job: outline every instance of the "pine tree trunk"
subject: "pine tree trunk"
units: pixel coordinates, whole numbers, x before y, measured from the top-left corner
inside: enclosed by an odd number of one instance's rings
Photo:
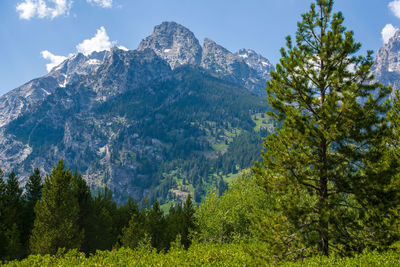
[[[329,256],[329,242],[328,229],[329,225],[327,213],[328,209],[327,204],[328,192],[328,188],[327,169],[326,171],[327,163],[327,149],[326,140],[322,140],[320,145],[321,153],[321,161],[323,165],[321,172],[319,190],[320,188],[319,197],[320,195],[319,202],[319,223],[318,227],[319,235],[319,245],[320,251],[324,256]]]
[[[328,227],[329,227],[326,213],[327,211],[327,179],[325,178],[321,178],[320,183],[320,188],[321,192],[319,202],[319,227],[318,227],[320,237],[319,239],[319,243],[320,251],[321,251],[323,255],[328,256],[329,254],[329,246]]]

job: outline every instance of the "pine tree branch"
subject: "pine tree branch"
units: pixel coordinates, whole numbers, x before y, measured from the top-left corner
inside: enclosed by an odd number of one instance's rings
[[[318,192],[321,190],[317,187],[308,183],[301,181],[304,179],[299,178],[294,172],[294,170],[290,168],[289,170],[291,173],[299,182],[300,183],[311,188],[312,188]]]

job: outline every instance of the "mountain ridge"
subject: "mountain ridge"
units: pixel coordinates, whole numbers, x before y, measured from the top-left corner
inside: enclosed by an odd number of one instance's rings
[[[114,192],[117,200],[122,201],[131,196],[140,200],[146,195],[153,199],[165,200],[171,197],[169,190],[178,187],[178,183],[184,182],[200,197],[210,185],[217,183],[219,172],[226,173],[247,167],[261,146],[261,136],[254,132],[254,115],[266,112],[267,105],[264,99],[257,95],[256,87],[265,86],[265,78],[271,67],[263,57],[250,50],[243,50],[234,54],[225,49],[220,56],[228,59],[221,59],[213,55],[214,65],[208,64],[204,59],[204,50],[192,32],[177,23],[165,22],[155,27],[152,35],[144,39],[137,49],[127,51],[117,48],[88,55],[77,54],[55,67],[46,76],[31,81],[0,98],[0,157],[4,171],[15,169],[22,179],[26,179],[33,168],[39,167],[43,173],[48,173],[56,161],[62,157],[71,168],[77,168],[92,187],[109,186]],[[229,147],[236,142],[252,142],[234,149],[252,150],[239,156]],[[223,49],[214,42],[215,48]]]

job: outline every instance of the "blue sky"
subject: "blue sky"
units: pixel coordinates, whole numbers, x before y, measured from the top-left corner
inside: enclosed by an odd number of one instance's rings
[[[164,21],[175,21],[189,28],[201,42],[207,36],[233,52],[243,48],[251,48],[263,55],[275,64],[280,58],[279,50],[285,43],[285,36],[295,34],[296,24],[301,14],[307,11],[312,1],[307,0],[162,0],[0,0],[0,96],[34,78],[47,74],[46,64],[59,60],[78,51],[89,52],[93,49],[115,45],[136,49],[140,41],[151,33],[154,26]],[[376,50],[383,45],[382,32],[383,28],[385,39],[389,38],[400,25],[400,0],[336,0],[335,9],[343,12],[347,28],[354,31],[356,40],[363,44],[363,50]],[[53,56],[64,56],[58,58]]]

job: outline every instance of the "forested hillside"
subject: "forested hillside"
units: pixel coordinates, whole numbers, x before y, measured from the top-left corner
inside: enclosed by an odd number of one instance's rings
[[[21,116],[7,125],[4,131],[23,143],[29,143],[33,150],[24,162],[27,170],[35,161],[40,165],[41,160],[56,159],[57,155],[61,155],[71,168],[77,168],[84,173],[93,173],[93,176],[85,176],[93,188],[108,186],[113,189],[117,201],[126,201],[130,195],[140,200],[144,200],[143,189],[147,192],[146,196],[152,203],[156,198],[163,202],[171,198],[170,189],[178,190],[178,181],[185,177],[186,192],[195,194],[197,203],[207,190],[218,181],[217,176],[225,176],[251,166],[252,162],[259,159],[262,137],[266,134],[265,130],[259,131],[260,126],[274,124],[268,118],[264,118],[257,130],[255,116],[265,112],[267,105],[265,101],[243,89],[213,77],[201,70],[188,67],[182,67],[175,70],[170,78],[163,80],[156,80],[146,86],[131,90],[110,99],[106,102],[92,103],[89,110],[85,105],[86,98],[90,96],[91,89],[83,85],[77,85],[58,90],[30,112]]]

